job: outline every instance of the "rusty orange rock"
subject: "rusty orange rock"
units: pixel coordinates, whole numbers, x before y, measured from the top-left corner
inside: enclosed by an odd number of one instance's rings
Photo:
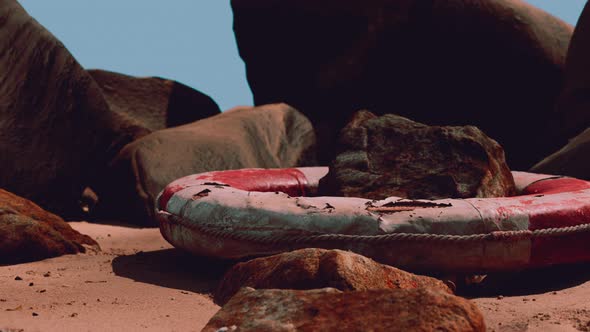
[[[73,254],[87,251],[85,245],[99,249],[98,245],[93,239],[74,230],[60,217],[44,210],[34,203],[4,190],[0,189],[0,264],[11,264],[37,260],[68,254]]]
[[[255,290],[251,288],[243,288],[211,319],[203,330],[204,332],[224,331],[338,331],[454,331],[461,332],[486,331],[484,317],[475,304],[465,299],[443,292],[423,288],[400,290],[372,290],[349,292],[344,292],[331,288],[304,291],[298,290]]]
[[[238,264],[228,271],[220,283],[214,297],[215,302],[220,305],[225,304],[241,287],[250,287],[258,289],[296,289],[303,290],[330,287],[345,291],[351,291],[381,289],[409,289],[425,287],[448,293],[453,293],[442,281],[429,277],[412,274],[393,267],[377,263],[371,259],[354,253],[340,250],[330,250],[310,248],[252,260],[247,262]]]

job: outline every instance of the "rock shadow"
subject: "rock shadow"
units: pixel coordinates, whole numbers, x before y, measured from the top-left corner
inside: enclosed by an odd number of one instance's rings
[[[458,289],[458,294],[470,298],[496,296],[516,296],[535,295],[555,291],[560,291],[569,288],[575,287],[590,281],[590,264],[586,263],[585,264],[563,265],[545,268],[533,269],[518,272],[489,274],[481,283],[465,286]]]
[[[227,260],[219,260],[208,258],[194,256],[177,249],[166,249],[157,251],[145,252],[140,252],[133,255],[119,256],[114,259],[112,263],[114,273],[118,276],[128,278],[140,282],[171,288],[204,294],[212,293],[225,272],[236,262]]]

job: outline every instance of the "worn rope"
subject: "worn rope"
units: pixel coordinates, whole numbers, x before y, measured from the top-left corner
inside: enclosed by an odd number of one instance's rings
[[[429,234],[419,233],[393,233],[377,235],[318,234],[286,234],[282,235],[270,234],[257,234],[238,232],[228,228],[221,228],[217,225],[209,224],[197,224],[189,222],[178,216],[165,213],[160,215],[165,221],[179,225],[215,238],[253,242],[263,244],[307,244],[319,242],[338,242],[372,244],[387,244],[397,242],[431,242],[455,244],[460,243],[489,241],[504,242],[511,242],[530,239],[556,237],[587,233],[590,233],[590,223],[567,227],[534,230],[508,231],[497,231],[484,234],[462,235]]]

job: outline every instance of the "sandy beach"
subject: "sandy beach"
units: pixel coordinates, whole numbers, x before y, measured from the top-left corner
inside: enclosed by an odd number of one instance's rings
[[[146,229],[81,222],[70,223],[75,229],[96,239],[102,247],[102,252],[91,252],[81,255],[72,255],[31,263],[0,267],[0,331],[200,331],[219,308],[210,297],[217,283],[229,264],[190,256],[172,248],[161,236],[158,229]],[[503,289],[503,296],[495,290],[481,290],[474,300],[484,314],[489,331],[590,331],[590,269],[584,265],[496,278],[493,289]]]
[[[163,239],[157,229],[140,229],[80,222],[70,224],[76,229],[96,239],[102,247],[102,252],[93,252],[82,255],[71,255],[32,263],[0,267],[0,331],[200,331],[219,307],[213,304],[210,296],[223,269],[205,261],[198,261],[175,250]],[[23,280],[15,280],[18,276]]]

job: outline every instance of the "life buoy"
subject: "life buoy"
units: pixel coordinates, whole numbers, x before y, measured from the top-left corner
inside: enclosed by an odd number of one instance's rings
[[[572,178],[521,172],[513,172],[519,195],[514,197],[478,199],[411,200],[392,197],[379,201],[346,197],[308,197],[316,192],[319,179],[327,173],[327,167],[282,169],[249,169],[211,172],[188,176],[171,182],[158,197],[156,213],[162,235],[173,245],[198,255],[225,258],[239,258],[273,254],[308,247],[350,250],[387,264],[414,271],[427,271],[481,273],[590,261],[590,182]]]

